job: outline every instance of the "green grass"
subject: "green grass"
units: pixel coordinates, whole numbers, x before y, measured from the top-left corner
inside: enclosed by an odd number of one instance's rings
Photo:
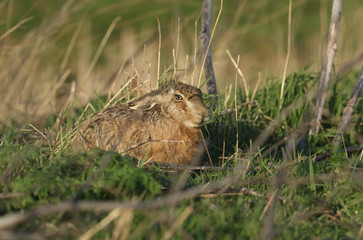
[[[351,122],[338,149],[331,147],[344,108],[348,101],[357,77],[356,65],[344,65],[362,52],[361,0],[344,1],[334,70],[323,115],[322,129],[317,136],[303,138],[310,123],[315,102],[313,98],[320,75],[316,70],[321,68],[322,56],[329,24],[331,1],[302,0],[293,1],[292,20],[291,53],[282,105],[280,99],[281,69],[285,62],[286,53],[288,1],[224,1],[223,11],[211,46],[219,93],[219,101],[209,123],[202,128],[206,138],[211,159],[205,153],[201,164],[231,168],[216,171],[184,170],[169,172],[159,168],[140,168],[130,157],[95,149],[86,153],[73,152],[70,142],[74,128],[96,110],[102,109],[121,87],[132,78],[138,80],[128,85],[115,101],[125,101],[139,94],[132,91],[142,83],[145,91],[174,78],[175,71],[177,79],[197,83],[201,65],[198,40],[194,39],[195,24],[201,9],[201,1],[114,1],[28,1],[11,0],[0,2],[0,42],[0,155],[0,238],[25,239],[40,237],[47,239],[76,239],[111,218],[110,222],[94,232],[93,239],[264,239],[264,237],[278,239],[359,239],[363,237],[363,153],[361,148],[363,144],[363,96],[358,99]],[[250,99],[259,74],[264,76],[253,100],[248,103],[245,90],[238,78],[237,89],[226,90],[235,80],[235,68],[226,55],[227,48],[234,57],[240,55],[240,66],[246,76]],[[105,46],[100,45],[112,21],[121,16]],[[162,43],[161,48],[161,63],[157,62],[158,46],[158,32],[156,16],[160,19]],[[219,195],[215,193],[236,193],[245,187],[262,195]],[[256,141],[273,123],[277,124],[269,136],[257,146]],[[5,222],[20,216],[27,218],[5,228],[1,228]],[[212,10],[212,27],[219,9],[219,1],[215,1]],[[284,200],[269,201],[275,189]],[[360,150],[344,152],[345,147],[359,146]],[[29,17],[28,21],[10,31],[18,22]],[[119,77],[115,77],[120,66],[127,62]],[[174,70],[172,49],[177,55]],[[78,209],[92,202],[93,208]],[[207,106],[212,97],[204,95]],[[160,63],[160,76],[155,75]],[[200,20],[196,32],[199,38]],[[177,31],[180,16],[180,33]],[[114,209],[123,206],[120,212]]]
[[[353,73],[334,83],[327,110],[330,114],[326,116],[322,131],[318,136],[307,139],[305,145],[297,145],[293,151],[288,151],[285,141],[270,152],[265,151],[279,140],[287,138],[299,129],[304,128],[311,115],[312,100],[307,99],[278,124],[272,134],[256,153],[249,154],[251,143],[281,112],[278,108],[280,84],[266,78],[263,88],[257,92],[254,102],[249,105],[242,90],[237,91],[237,119],[234,111],[222,114],[225,96],[220,96],[220,103],[210,122],[202,128],[210,143],[209,150],[214,166],[222,166],[221,156],[232,157],[223,161],[226,166],[235,167],[235,155],[237,152],[237,162],[250,160],[253,167],[244,178],[238,177],[239,181],[233,181],[227,186],[236,192],[243,187],[265,194],[271,194],[282,173],[285,177],[277,194],[284,198],[284,202],[277,201],[273,213],[270,207],[264,212],[269,201],[265,198],[249,195],[204,197],[196,196],[161,206],[133,210],[130,220],[121,229],[130,224],[129,232],[123,233],[130,239],[160,239],[171,231],[172,239],[256,239],[264,232],[269,214],[273,215],[274,239],[356,239],[363,223],[362,151],[345,153],[336,151],[322,161],[314,161],[314,156],[331,151],[330,146],[342,111],[349,98],[357,73]],[[147,204],[173,195],[207,185],[214,186],[239,174],[239,171],[188,171],[166,172],[160,169],[143,169],[136,166],[134,160],[116,153],[94,150],[87,153],[74,153],[64,144],[68,139],[67,134],[83,110],[71,108],[63,113],[64,122],[69,126],[60,128],[56,117],[51,116],[44,125],[50,128],[51,148],[46,140],[33,132],[24,132],[14,128],[3,132],[0,145],[0,201],[0,218],[12,213],[25,212],[44,206],[50,206],[66,201],[78,202],[95,201],[143,202]],[[10,228],[13,234],[37,234],[46,238],[59,239],[77,238],[93,227],[108,215],[108,211],[81,211],[71,210],[35,216]],[[314,88],[320,75],[313,73],[307,68],[289,76],[286,83],[283,110],[293,105]],[[362,109],[363,101],[361,96],[357,104],[350,129],[345,136],[345,146],[358,146],[362,144],[358,136],[362,135],[361,115],[357,109]],[[93,239],[112,239],[117,223],[117,218],[95,234]],[[102,108],[106,98],[98,97],[91,102],[96,110]],[[269,166],[282,164],[285,158],[289,166],[280,170]],[[234,110],[234,96],[230,96],[227,107]],[[209,158],[205,155],[202,164],[209,165]],[[237,130],[239,146],[236,150]],[[119,219],[128,219],[123,214]],[[64,135],[64,142],[58,137]],[[346,87],[341,87],[343,81]]]

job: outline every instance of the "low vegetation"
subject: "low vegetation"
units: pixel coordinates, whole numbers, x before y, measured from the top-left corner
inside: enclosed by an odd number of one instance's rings
[[[268,79],[251,101],[247,103],[245,94],[239,90],[235,98],[232,94],[220,97],[220,102],[211,119],[203,128],[210,147],[201,165],[215,166],[208,170],[180,168],[173,171],[160,166],[144,167],[125,155],[95,149],[87,153],[74,153],[66,143],[71,140],[71,128],[83,113],[83,109],[70,109],[61,121],[54,115],[47,120],[47,127],[45,132],[9,130],[2,135],[0,151],[1,187],[0,204],[0,228],[9,223],[11,228],[3,234],[63,239],[92,236],[96,239],[145,239],[217,239],[256,238],[270,234],[283,239],[307,239],[316,237],[324,239],[353,239],[360,235],[363,217],[362,186],[363,155],[360,137],[363,133],[362,116],[357,112],[354,116],[348,132],[344,135],[344,144],[337,149],[331,147],[331,140],[334,136],[343,109],[350,95],[357,73],[348,74],[334,83],[329,109],[331,116],[324,120],[323,131],[317,137],[303,138],[312,104],[308,96],[319,76],[308,69],[289,75],[286,84],[283,110],[278,110],[280,85]],[[254,142],[272,123],[275,127],[264,143],[256,147]],[[9,215],[24,212],[27,218],[11,225]],[[102,108],[105,102],[103,97],[92,100],[95,110]],[[284,109],[293,109],[284,117],[280,116]],[[357,109],[362,109],[362,97],[358,100]],[[346,87],[344,91],[335,91],[340,88],[343,81]],[[86,202],[91,202],[93,207],[86,207]]]

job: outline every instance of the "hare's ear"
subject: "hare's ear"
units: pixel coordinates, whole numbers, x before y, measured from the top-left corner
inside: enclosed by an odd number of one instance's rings
[[[129,107],[130,109],[144,111],[152,109],[153,107],[157,105],[157,103],[153,100],[155,100],[154,97],[149,97],[147,98],[146,98],[137,102],[136,102],[134,106]]]

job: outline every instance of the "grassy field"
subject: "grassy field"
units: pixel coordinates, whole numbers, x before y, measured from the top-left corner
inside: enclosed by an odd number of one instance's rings
[[[305,137],[311,117],[330,15],[331,1],[294,1],[292,16],[292,49],[281,108],[280,94],[282,71],[286,54],[288,1],[277,1],[274,5],[265,0],[237,2],[225,1],[213,42],[213,55],[219,90],[219,99],[216,110],[211,111],[211,121],[202,128],[208,143],[208,153],[204,154],[201,165],[209,169],[182,168],[172,171],[159,166],[143,167],[127,156],[95,149],[86,153],[74,153],[71,145],[72,135],[80,122],[107,104],[125,102],[173,79],[203,85],[203,78],[199,79],[201,59],[195,29],[201,5],[199,1],[108,1],[26,2],[8,0],[0,3],[0,71],[1,96],[0,137],[0,239],[359,239],[363,238],[363,96],[358,99],[351,122],[340,146],[334,148],[332,143],[345,106],[349,99],[359,72],[360,55],[363,50],[359,11],[362,7],[358,0],[344,1],[338,51],[320,133],[316,136]],[[235,59],[240,55],[240,66],[247,79],[247,90],[225,50],[230,51]],[[219,10],[219,1],[214,1],[212,27]],[[156,16],[159,16],[161,35],[159,34]],[[204,95],[206,105],[211,99],[209,95]]]

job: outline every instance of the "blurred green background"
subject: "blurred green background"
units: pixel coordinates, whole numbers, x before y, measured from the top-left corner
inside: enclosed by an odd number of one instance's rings
[[[86,103],[97,94],[107,94],[111,96],[117,92],[121,86],[133,78],[132,87],[142,84],[143,92],[155,88],[158,77],[175,78],[195,85],[199,82],[201,62],[199,36],[202,1],[190,0],[137,0],[131,1],[121,0],[36,1],[5,0],[0,3],[1,54],[0,97],[5,100],[0,106],[6,117],[10,116],[28,119],[44,116],[50,113],[49,102],[58,109],[76,100],[80,103]],[[248,92],[253,90],[259,78],[281,78],[287,51],[288,15],[289,1],[245,0],[247,1],[224,1],[222,11],[212,43],[213,60],[219,92],[223,94],[235,80],[236,70],[226,52],[228,49],[236,60],[240,54],[240,67],[248,83]],[[330,19],[332,0],[293,0],[292,4],[291,51],[287,73],[295,72],[307,66],[313,71],[319,71],[323,60]],[[363,31],[361,26],[363,7],[361,0],[343,1],[343,6],[334,74],[360,68],[363,50]],[[213,1],[211,29],[215,24],[222,2]],[[161,36],[160,63],[158,63],[159,37],[157,17],[160,22]],[[116,17],[120,17],[118,21],[112,24]],[[238,79],[239,85],[243,87],[242,81]],[[2,118],[2,123],[8,122]]]

